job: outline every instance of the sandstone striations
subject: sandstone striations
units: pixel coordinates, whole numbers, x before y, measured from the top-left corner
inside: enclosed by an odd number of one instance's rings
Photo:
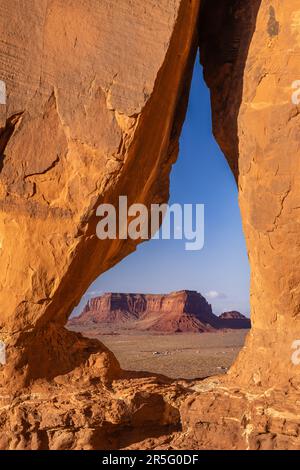
[[[300,368],[291,360],[292,346],[300,337],[300,289],[299,274],[300,240],[299,107],[291,102],[292,82],[299,80],[300,60],[299,0],[172,0],[104,0],[100,2],[89,0],[30,0],[18,3],[0,0],[0,80],[5,82],[7,91],[6,104],[0,104],[0,221],[1,299],[0,339],[6,347],[6,364],[0,366],[0,449],[17,449],[178,448],[201,448],[285,449],[300,448],[299,404]],[[199,383],[174,383],[164,378],[122,372],[113,354],[97,341],[89,340],[64,328],[70,313],[92,281],[135,249],[136,243],[124,240],[100,241],[95,236],[95,209],[100,202],[115,202],[120,194],[128,195],[129,202],[162,202],[168,199],[169,171],[176,158],[181,127],[184,118],[193,63],[197,48],[198,15],[200,5],[200,51],[206,80],[211,90],[214,133],[228,160],[238,183],[240,205],[251,267],[251,308],[252,328],[243,351],[225,378],[211,378]]]
[[[168,198],[168,174],[177,155],[180,130],[185,114],[192,68],[197,46],[197,24],[199,1],[149,1],[107,0],[99,2],[71,0],[65,4],[59,1],[33,0],[18,5],[18,13],[10,0],[0,0],[1,18],[0,79],[6,83],[7,99],[0,112],[7,118],[0,130],[1,166],[0,178],[1,298],[0,339],[6,344],[7,365],[1,370],[1,382],[17,388],[35,379],[70,371],[89,356],[89,342],[71,335],[64,327],[71,312],[91,282],[99,275],[134,250],[137,242],[124,240],[100,241],[96,236],[96,209],[101,202],[114,203],[120,195],[127,195],[129,204],[136,202],[146,203],[165,202]],[[99,352],[109,362],[109,353],[98,344]],[[43,360],[37,363],[36,359],[41,353]]]

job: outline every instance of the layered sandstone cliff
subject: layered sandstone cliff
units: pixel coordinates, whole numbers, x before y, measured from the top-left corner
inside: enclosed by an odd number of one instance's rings
[[[217,326],[218,319],[213,313],[211,307],[203,296],[197,292],[189,291],[180,291],[167,294],[127,294],[107,293],[100,297],[90,300],[79,317],[71,320],[70,325],[82,326],[92,323],[99,325],[109,323],[118,326],[123,323],[131,323],[134,330],[153,331],[164,333],[189,332],[198,332],[213,331]]]
[[[184,290],[167,294],[135,294],[107,293],[99,297],[90,299],[79,316],[71,319],[68,323],[70,327],[75,326],[79,327],[92,326],[103,327],[108,324],[119,328],[123,325],[136,331],[154,331],[162,333],[197,332],[211,332],[220,329],[241,328],[250,328],[250,321],[238,312],[227,312],[218,317],[213,314],[211,306],[201,294],[195,291]]]

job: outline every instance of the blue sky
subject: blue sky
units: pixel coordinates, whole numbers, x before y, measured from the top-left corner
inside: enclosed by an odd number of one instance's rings
[[[90,287],[74,313],[79,313],[89,298],[104,292],[121,292],[166,293],[176,290],[188,289],[200,291],[212,305],[215,314],[234,309],[249,316],[249,266],[241,224],[236,183],[225,159],[214,139],[211,128],[211,116],[209,92],[203,80],[202,69],[197,58],[194,72],[188,111],[180,142],[180,154],[171,174],[170,203],[205,203],[205,245],[201,251],[185,251],[185,240],[153,240],[139,245],[137,251],[110,270],[99,277]]]

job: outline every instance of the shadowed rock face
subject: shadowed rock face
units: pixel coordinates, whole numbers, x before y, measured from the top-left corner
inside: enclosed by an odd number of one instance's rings
[[[299,135],[298,108],[292,102],[292,84],[299,73],[299,2],[292,0],[284,5],[278,1],[213,1],[205,2],[200,23],[200,46],[206,81],[211,89],[214,133],[235,174],[239,189],[239,200],[251,267],[251,318],[252,328],[246,340],[246,344],[226,378],[226,391],[217,384],[210,383],[199,387],[199,395],[185,402],[181,412],[184,432],[184,445],[190,447],[257,449],[298,449],[300,445],[297,418],[299,411],[299,380],[300,368],[292,360],[292,343],[300,337],[299,310],[300,301],[299,278],[299,197]]]
[[[299,368],[291,360],[291,342],[300,338],[299,239],[299,111],[291,102],[291,83],[299,78],[299,0],[210,0],[201,2],[200,39],[201,58],[212,97],[214,132],[238,181],[240,204],[252,273],[251,286],[252,329],[245,347],[226,379],[209,379],[197,384],[170,383],[166,378],[125,375],[112,354],[101,345],[63,329],[69,314],[93,280],[132,251],[136,245],[125,241],[99,242],[95,235],[95,209],[100,202],[115,202],[120,194],[127,194],[130,202],[162,202],[168,199],[168,174],[177,154],[178,138],[185,111],[192,67],[197,45],[196,30],[200,1],[170,0],[131,1],[127,0],[80,1],[34,0],[19,2],[17,12],[13,1],[0,0],[0,79],[6,82],[8,104],[0,106],[0,224],[1,298],[0,339],[6,344],[7,364],[1,367],[1,418],[0,449],[28,448],[76,449],[138,447],[215,448],[299,448]]]
[[[206,79],[212,93],[214,133],[233,169],[238,182],[240,207],[251,267],[251,311],[252,329],[247,341],[247,346],[232,371],[248,385],[258,380],[267,385],[275,385],[299,378],[300,369],[295,367],[291,360],[291,345],[300,335],[300,325],[298,319],[300,301],[298,261],[300,256],[299,243],[299,214],[297,209],[299,200],[299,164],[298,113],[297,106],[292,104],[292,84],[299,72],[298,1],[292,1],[283,9],[280,2],[260,1],[245,2],[237,0],[231,2],[214,0],[205,4],[200,27],[200,44]],[[226,41],[220,42],[218,36],[222,30]],[[219,12],[216,19],[212,13],[213,6]]]
[[[222,313],[219,317],[221,319],[231,319],[244,320],[247,318],[239,312],[237,311],[229,311],[231,312],[226,312]]]
[[[246,317],[239,312],[235,311],[231,311],[229,312],[225,312],[219,316],[219,320],[220,328],[242,329],[247,329],[251,328],[251,323],[250,319]]]

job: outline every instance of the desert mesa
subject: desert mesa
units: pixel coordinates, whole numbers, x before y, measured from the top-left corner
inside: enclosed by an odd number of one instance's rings
[[[229,329],[250,329],[251,323],[249,319],[237,311],[225,312],[219,316],[213,314],[212,307],[202,295],[195,291],[183,290],[167,294],[107,293],[89,300],[79,316],[71,318],[68,323],[70,327],[75,326],[90,327],[97,326],[104,331],[108,325],[120,329],[124,328],[136,331],[145,331],[163,333],[195,332],[200,333]]]

